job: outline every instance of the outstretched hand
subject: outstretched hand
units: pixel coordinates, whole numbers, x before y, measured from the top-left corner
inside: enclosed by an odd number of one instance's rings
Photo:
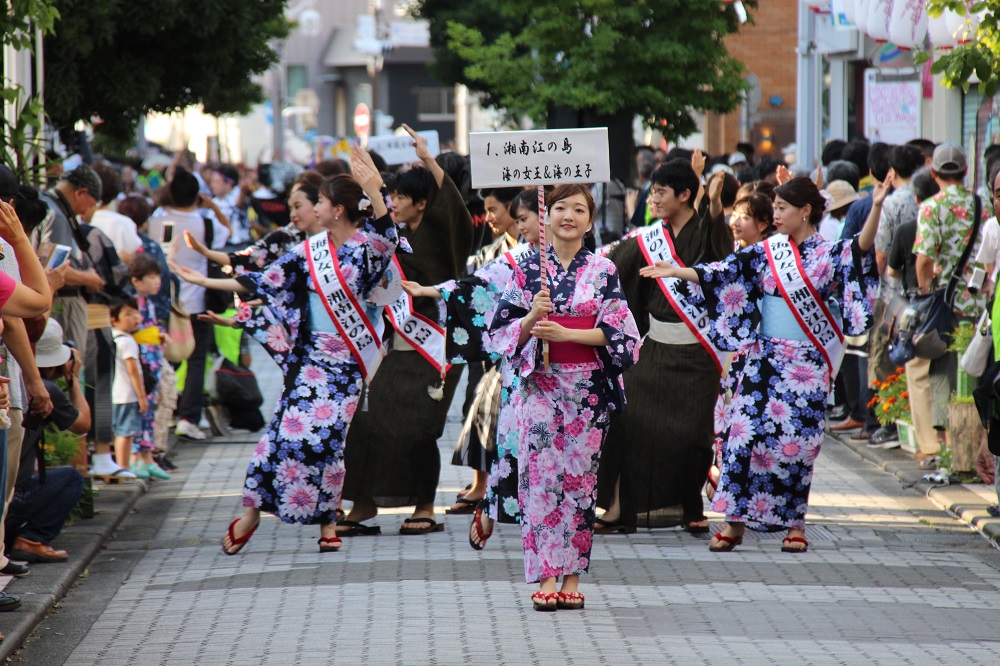
[[[187,267],[181,266],[172,261],[171,260],[168,264],[172,272],[185,281],[200,286],[204,286],[206,277],[192,269]]]
[[[640,276],[647,278],[660,278],[675,277],[675,267],[665,261],[659,261],[653,266],[645,266],[639,269]]]
[[[785,165],[779,165],[776,170],[776,178],[778,185],[782,185],[790,181],[793,177],[791,173]]]
[[[691,165],[697,176],[700,178],[704,172],[706,162],[706,158],[700,148],[696,148],[692,154]]]
[[[418,158],[424,161],[434,159],[427,148],[426,140],[408,125],[404,123],[402,127],[410,136],[413,140],[413,148],[414,146]]]
[[[202,255],[206,254],[208,248],[194,237],[189,230],[184,230],[183,234],[185,242],[188,248],[197,252]]]
[[[723,187],[725,180],[725,172],[722,170],[718,170],[712,177],[709,182],[708,191],[709,200],[713,202],[719,202],[721,205],[721,199]]]
[[[883,203],[890,192],[895,175],[894,169],[890,169],[884,181],[875,183],[872,193],[872,201],[873,205],[880,205]]]
[[[438,298],[441,296],[440,291],[431,287],[423,286],[416,282],[403,280],[401,283],[403,290],[412,297],[425,297]]]

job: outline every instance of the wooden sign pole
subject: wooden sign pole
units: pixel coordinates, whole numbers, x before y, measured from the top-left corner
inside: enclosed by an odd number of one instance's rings
[[[538,197],[539,239],[540,283],[540,290],[546,290],[548,281],[547,278],[547,244],[545,231],[545,227],[547,223],[547,210],[545,204],[545,193],[544,186],[540,185],[537,187]],[[548,372],[549,366],[549,344],[548,340],[542,340],[543,358],[543,369]]]

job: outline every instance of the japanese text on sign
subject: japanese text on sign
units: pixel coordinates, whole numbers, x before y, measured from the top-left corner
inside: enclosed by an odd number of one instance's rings
[[[375,136],[370,138],[368,142],[368,150],[377,152],[390,165],[407,164],[419,161],[415,149],[412,145],[413,139],[408,135]],[[436,157],[440,152],[438,131],[434,130],[417,132],[425,139],[428,150],[432,156]]]
[[[583,129],[518,131],[506,132],[483,132],[470,134],[470,157],[473,188],[575,183],[605,182],[610,180],[607,128],[588,128]]]

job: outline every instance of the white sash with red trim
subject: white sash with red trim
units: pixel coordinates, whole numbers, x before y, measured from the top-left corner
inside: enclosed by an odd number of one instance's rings
[[[657,282],[667,300],[702,346],[709,352],[721,374],[727,353],[714,348],[709,341],[708,333],[711,322],[707,309],[698,307],[692,304],[679,289],[683,281],[677,278],[658,278]],[[661,223],[656,223],[645,228],[638,236],[638,243],[649,265],[654,266],[660,260],[680,268],[687,267],[677,256],[670,236],[665,233]]]
[[[384,306],[391,324],[397,333],[417,351],[443,376],[451,366],[444,361],[446,349],[446,332],[439,324],[418,313],[413,310],[412,298],[403,291],[399,298],[390,305]],[[406,280],[405,274],[397,258],[393,257],[393,263],[400,280]]]
[[[780,292],[802,329],[821,353],[831,369],[831,376],[837,375],[845,349],[843,332],[806,274],[798,248],[795,244],[790,242],[787,235],[775,235],[766,240],[764,244],[768,260]]]
[[[336,249],[330,241],[328,233],[324,231],[309,238],[306,244],[306,256],[311,276],[327,312],[361,369],[366,382],[370,383],[385,354],[378,328],[368,317],[357,297],[346,284],[337,257]]]
[[[504,254],[504,256],[512,268],[516,268],[516,265],[535,251],[537,249],[528,243],[521,243]]]

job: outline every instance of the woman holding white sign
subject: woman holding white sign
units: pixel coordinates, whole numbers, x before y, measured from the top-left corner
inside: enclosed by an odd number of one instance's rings
[[[518,262],[491,325],[493,349],[504,355],[519,381],[515,415],[519,445],[519,492],[526,581],[540,583],[540,590],[531,596],[535,610],[582,609],[585,599],[578,589],[579,575],[588,571],[596,507],[596,479],[601,445],[607,432],[611,413],[625,407],[620,373],[632,365],[639,334],[619,285],[616,268],[609,260],[598,257],[583,247],[583,237],[592,227],[596,207],[589,189],[582,185],[558,185],[548,197],[550,244],[544,269],[537,251]],[[549,341],[549,365],[543,364],[541,341]],[[540,289],[542,270],[546,271],[550,288]],[[562,588],[557,593],[557,577],[563,576]]]
[[[817,230],[827,202],[811,180],[800,176],[776,188],[774,219],[778,234],[718,262],[680,269],[662,262],[640,271],[647,278],[673,277],[701,284],[710,313],[709,334],[718,347],[738,351],[750,340],[759,343],[750,348],[733,401],[719,486],[711,508],[726,515],[727,528],[712,539],[710,550],[727,553],[741,543],[745,526],[757,529],[788,529],[782,551],[797,553],[806,552],[805,519],[814,465],[824,438],[826,399],[843,354],[843,335],[860,335],[870,326],[878,281],[873,249],[881,205],[892,180],[878,184],[873,194],[873,212],[856,238],[833,242],[823,240]],[[843,324],[830,313],[833,304],[843,313]],[[754,325],[755,313],[760,312],[760,329]]]
[[[382,356],[374,323],[367,317],[363,302],[377,287],[390,264],[400,239],[380,191],[382,181],[369,156],[356,148],[351,165],[357,180],[343,174],[322,183],[317,211],[327,230],[315,235],[263,271],[224,280],[210,279],[180,267],[174,269],[184,279],[208,288],[232,291],[262,299],[267,307],[252,312],[245,306],[237,317],[249,332],[266,347],[284,371],[285,381],[276,411],[252,458],[243,488],[244,515],[231,523],[221,543],[226,554],[238,554],[258,527],[262,510],[274,514],[284,522],[321,525],[320,552],[338,551],[342,542],[336,535],[336,511],[341,498],[344,475],[344,441],[353,417],[364,401],[364,386]]]

